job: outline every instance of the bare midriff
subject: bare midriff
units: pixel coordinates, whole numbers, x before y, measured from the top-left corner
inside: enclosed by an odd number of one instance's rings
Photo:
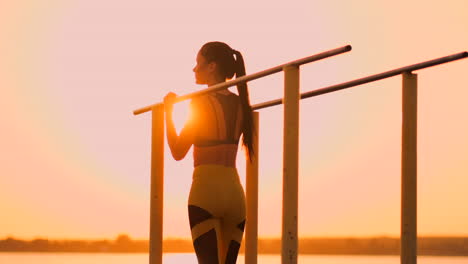
[[[201,165],[207,165],[209,164],[226,166],[227,167],[231,167],[236,168],[236,157],[238,148],[237,144],[219,144],[221,145],[207,146],[202,147],[198,146],[194,146],[193,157],[194,155],[194,167]]]

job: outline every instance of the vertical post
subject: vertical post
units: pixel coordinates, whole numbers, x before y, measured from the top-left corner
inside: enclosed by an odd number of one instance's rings
[[[258,242],[258,169],[259,147],[259,112],[253,112],[253,120],[255,135],[253,139],[254,154],[250,161],[246,160],[246,194],[247,204],[246,221],[245,244],[245,264],[257,264]]]
[[[288,66],[283,69],[285,77],[284,85],[284,131],[283,154],[283,195],[282,224],[282,264],[297,264],[298,246],[298,162],[299,140],[299,102],[300,98],[299,83],[299,66]]]
[[[163,228],[163,200],[164,168],[164,105],[158,105],[152,108],[152,133],[151,154],[151,158],[150,209],[150,231],[149,254],[149,264],[162,264],[162,250]]]
[[[408,72],[402,74],[402,110],[403,114],[402,123],[402,169],[401,212],[401,264],[416,264],[417,260],[417,75]]]

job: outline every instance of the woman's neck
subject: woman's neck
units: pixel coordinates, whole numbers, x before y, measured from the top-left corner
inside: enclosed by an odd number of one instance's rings
[[[226,81],[222,78],[213,78],[213,79],[208,81],[207,83],[208,87],[210,87],[217,84],[225,82]]]
[[[219,80],[210,82],[207,83],[208,87],[210,87],[217,84],[225,82],[224,80]],[[216,91],[216,93],[223,94],[231,94],[231,92],[227,89],[221,89],[223,90]]]

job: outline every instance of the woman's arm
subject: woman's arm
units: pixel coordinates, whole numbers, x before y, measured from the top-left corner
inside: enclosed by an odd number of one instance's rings
[[[195,136],[195,128],[193,120],[188,120],[181,132],[179,136],[177,135],[172,115],[173,111],[173,106],[174,100],[176,96],[174,93],[168,93],[164,99],[164,104],[166,116],[166,129],[168,144],[170,148],[173,158],[178,161],[183,159],[187,153],[194,141]]]

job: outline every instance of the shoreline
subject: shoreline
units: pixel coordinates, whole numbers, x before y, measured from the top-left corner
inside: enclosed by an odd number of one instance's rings
[[[50,240],[41,238],[30,240],[21,240],[10,237],[4,239],[0,239],[0,252],[24,253],[28,252],[35,253],[123,253],[127,254],[138,253],[149,253],[149,244],[148,240],[132,240],[128,235],[120,235],[114,240]],[[393,256],[400,255],[400,239],[391,237],[350,238],[305,238],[299,239],[299,255],[360,255],[383,256]],[[468,237],[418,237],[418,256],[457,256],[464,257],[468,256]],[[173,253],[194,253],[193,248],[192,241],[187,239],[165,239],[163,242],[163,252],[168,254]],[[261,237],[258,241],[258,255],[279,255],[281,251],[281,240],[278,238],[267,239]],[[244,252],[244,243],[242,243],[240,254]]]

